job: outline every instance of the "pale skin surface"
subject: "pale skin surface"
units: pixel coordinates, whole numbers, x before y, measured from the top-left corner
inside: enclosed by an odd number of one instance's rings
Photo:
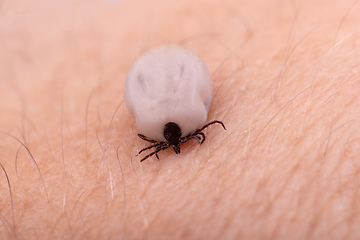
[[[360,145],[360,77],[359,73],[360,55],[360,3],[355,1],[240,1],[171,1],[102,1],[96,5],[87,1],[65,4],[38,1],[29,5],[24,1],[2,1],[0,32],[0,162],[6,170],[11,185],[12,203],[5,174],[0,175],[0,235],[2,239],[122,239],[307,239],[356,239],[360,238],[359,163]],[[160,161],[153,157],[140,164],[135,152],[148,145],[136,136],[138,131],[123,102],[123,87],[127,72],[135,59],[148,48],[164,44],[180,44],[199,54],[212,72],[214,97],[208,120],[220,119],[226,124],[227,132],[215,124],[208,129],[206,142],[200,146],[194,141],[184,144],[180,155],[175,155],[172,148],[159,153]]]

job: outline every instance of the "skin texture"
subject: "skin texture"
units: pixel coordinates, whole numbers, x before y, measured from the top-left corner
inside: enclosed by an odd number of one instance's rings
[[[40,0],[31,2],[10,0],[1,2],[0,21],[0,162],[5,170],[0,177],[0,236],[4,239],[203,239],[360,239],[360,207],[359,195],[360,112],[360,67],[359,1],[294,0],[246,1],[102,1],[97,2],[77,1],[58,3]],[[197,53],[207,65],[213,77],[213,101],[207,121],[217,119],[226,123],[227,132],[217,125],[209,127],[206,140],[200,147],[196,141],[185,143],[177,156],[171,148],[159,153],[160,161],[153,157],[140,164],[136,152],[148,144],[137,137],[138,130],[123,101],[123,91],[126,75],[133,61],[148,48],[165,44],[179,44]]]

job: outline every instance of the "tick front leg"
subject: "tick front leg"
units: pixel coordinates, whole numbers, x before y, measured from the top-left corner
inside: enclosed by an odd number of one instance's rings
[[[211,125],[216,123],[221,124],[225,131],[226,130],[227,130],[224,124],[222,124],[224,123],[218,120],[213,120],[215,121],[212,121],[206,124],[200,129],[199,130],[201,131],[206,128],[210,126]]]
[[[184,143],[191,139],[195,139],[200,145],[201,143],[201,141],[200,136],[199,138],[196,134],[192,134],[190,135],[189,135],[180,139],[180,143]]]

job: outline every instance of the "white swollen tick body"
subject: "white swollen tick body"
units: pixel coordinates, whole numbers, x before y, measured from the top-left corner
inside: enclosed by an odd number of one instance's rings
[[[194,53],[182,47],[174,45],[166,45],[151,49],[138,58],[131,68],[126,79],[124,96],[128,110],[134,118],[138,129],[143,134],[137,134],[140,138],[153,144],[139,151],[139,153],[149,149],[155,148],[155,150],[141,159],[143,161],[154,154],[158,158],[158,152],[172,146],[175,152],[180,154],[180,143],[184,143],[193,138],[201,144],[205,141],[205,135],[202,130],[215,123],[221,124],[225,130],[224,124],[220,121],[216,120],[204,125],[211,104],[212,92],[212,87],[211,78],[208,69],[200,58]]]

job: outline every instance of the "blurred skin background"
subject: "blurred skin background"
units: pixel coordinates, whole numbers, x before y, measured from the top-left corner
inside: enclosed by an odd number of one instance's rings
[[[0,239],[335,239],[360,239],[359,173],[360,64],[360,1],[312,1],[259,0],[139,1],[83,1],[34,1],[2,0],[0,6],[0,161],[3,168],[0,175]],[[208,129],[205,143],[200,146],[194,141],[183,144],[181,155],[175,155],[172,148],[159,153],[160,161],[153,157],[140,164],[136,152],[147,145],[137,137],[138,130],[123,101],[123,90],[127,72],[136,58],[149,48],[164,44],[179,44],[197,53],[207,64],[213,79],[213,101],[208,120],[218,119],[225,123],[227,131],[215,126]]]

